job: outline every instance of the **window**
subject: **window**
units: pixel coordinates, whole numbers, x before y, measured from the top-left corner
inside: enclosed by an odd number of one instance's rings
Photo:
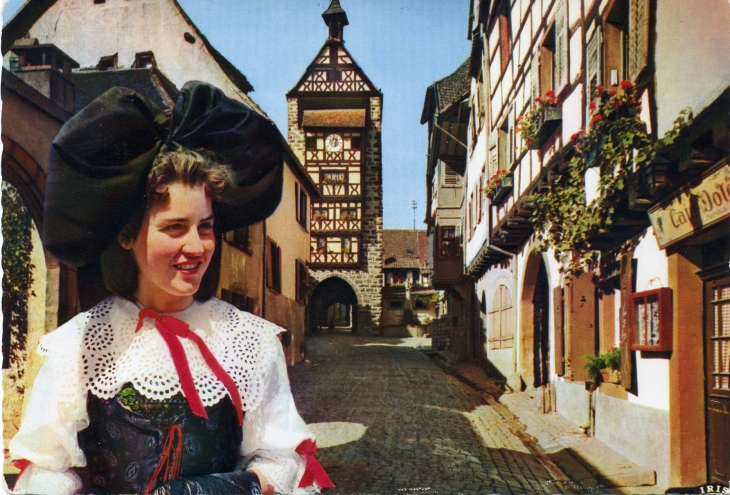
[[[443,186],[456,187],[460,186],[460,177],[458,173],[452,168],[444,162],[439,162],[442,164],[443,178]]]
[[[113,54],[115,55],[101,57],[99,62],[97,65],[97,70],[104,71],[102,70],[116,69],[118,65],[118,59],[117,54]]]
[[[326,77],[328,82],[338,82],[342,80],[342,74],[341,70],[337,69],[329,69],[327,70],[326,71]]]
[[[413,303],[414,310],[415,309],[427,309],[428,307],[428,303],[423,300],[419,299],[416,299]]]
[[[252,313],[254,312],[254,301],[251,297],[232,291],[228,289],[221,289],[221,299],[233,305],[240,310]]]
[[[132,66],[134,68],[147,68],[156,67],[156,63],[154,55],[152,51],[148,51],[146,52],[142,52],[135,54],[135,60]]]
[[[554,22],[550,27],[537,53],[531,61],[531,95],[533,102],[538,96],[543,97],[550,91],[555,91],[556,96],[568,82],[568,30],[565,0],[561,0],[556,7]]]
[[[295,185],[295,201],[297,206],[296,217],[299,224],[307,231],[308,226],[308,222],[309,202],[308,197],[304,189],[297,183]]]
[[[267,237],[267,263],[266,267],[267,271],[267,286],[274,291],[280,293],[281,291],[281,249],[274,241]]]
[[[340,210],[340,214],[339,216],[340,220],[356,220],[358,216],[356,208],[341,208]]]
[[[250,245],[249,225],[235,230],[230,231],[225,234],[225,240],[231,244],[238,249],[248,254],[251,254]]]
[[[303,304],[306,304],[310,282],[308,270],[306,264],[300,260],[295,260],[296,292],[296,301]]]
[[[440,227],[439,246],[438,252],[440,257],[450,257],[457,256],[459,252],[458,240],[456,236],[456,227],[452,226]]]
[[[393,301],[390,301],[389,304],[389,308],[392,309],[403,309],[404,306],[403,301],[397,300]]]
[[[511,298],[508,289],[504,284],[498,286],[492,298],[492,304],[489,310],[488,330],[490,349],[510,348],[513,347],[513,312]]]
[[[347,180],[345,171],[337,171],[333,172],[322,172],[322,183],[324,184],[335,185],[346,184]]]

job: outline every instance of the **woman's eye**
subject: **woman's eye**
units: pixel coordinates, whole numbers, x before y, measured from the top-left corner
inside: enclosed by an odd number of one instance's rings
[[[213,224],[209,222],[205,222],[205,223],[200,224],[198,228],[199,232],[208,233],[212,232],[213,230]]]
[[[168,233],[174,234],[181,233],[184,231],[184,227],[180,224],[174,224],[166,226],[166,227],[162,230]]]

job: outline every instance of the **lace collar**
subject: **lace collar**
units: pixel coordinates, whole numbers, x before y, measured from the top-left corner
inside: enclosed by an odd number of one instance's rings
[[[133,302],[119,297],[110,297],[88,311],[80,314],[54,332],[43,337],[38,350],[48,358],[55,371],[64,375],[63,384],[69,388],[59,392],[61,398],[71,401],[88,391],[100,398],[109,399],[116,395],[124,384],[130,382],[136,390],[149,399],[165,400],[181,392],[181,386],[167,346],[151,320],[146,321],[141,330],[135,333],[139,309]],[[277,354],[279,327],[267,321],[238,309],[218,299],[212,298],[205,302],[195,302],[183,311],[170,314],[186,322],[205,342],[222,366],[235,382],[241,394],[244,410],[254,410],[260,403],[263,392],[263,374]],[[208,367],[195,344],[187,339],[181,339],[190,367],[196,387],[205,406],[211,406],[219,402],[228,392]]]

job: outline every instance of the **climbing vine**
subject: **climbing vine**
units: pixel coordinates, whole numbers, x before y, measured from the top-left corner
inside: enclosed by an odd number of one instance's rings
[[[26,341],[28,329],[28,299],[32,294],[33,272],[34,266],[31,262],[32,244],[32,219],[17,190],[7,182],[2,182],[2,235],[3,239],[2,250],[3,277],[2,281],[3,343],[4,354],[3,361],[3,368],[10,368],[9,378],[16,383],[23,377],[23,365],[26,355]]]
[[[640,116],[641,101],[636,94],[636,89],[630,81],[622,81],[618,89],[607,91],[601,86],[597,87],[594,102],[590,104],[591,118],[587,131],[581,131],[571,137],[575,152],[567,166],[567,172],[555,180],[546,191],[535,192],[528,198],[534,207],[533,218],[541,242],[540,249],[553,248],[557,260],[561,263],[564,273],[579,274],[594,257],[590,241],[592,236],[608,230],[615,221],[616,209],[634,168],[652,162],[659,150],[673,143],[690,123],[691,116],[688,110],[681,111],[672,128],[659,140],[647,133],[645,123]],[[599,172],[598,197],[587,203],[584,176],[589,168],[594,168]]]

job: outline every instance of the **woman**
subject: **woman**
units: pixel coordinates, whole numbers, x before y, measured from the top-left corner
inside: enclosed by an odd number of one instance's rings
[[[37,378],[21,428],[9,447],[23,469],[14,489],[18,493],[74,494],[86,489],[98,493],[152,493],[156,495],[210,493],[312,493],[333,485],[314,456],[314,439],[296,410],[289,387],[283,353],[276,335],[283,329],[212,297],[218,277],[214,270],[207,270],[216,253],[216,233],[262,220],[276,208],[281,194],[282,155],[279,133],[266,119],[209,85],[195,82],[185,85],[170,118],[150,101],[126,88],[112,88],[72,118],[54,139],[46,196],[44,244],[62,260],[82,266],[100,258],[106,286],[115,294],[42,338],[39,350],[46,358]],[[85,486],[75,468],[88,467],[89,486]]]

